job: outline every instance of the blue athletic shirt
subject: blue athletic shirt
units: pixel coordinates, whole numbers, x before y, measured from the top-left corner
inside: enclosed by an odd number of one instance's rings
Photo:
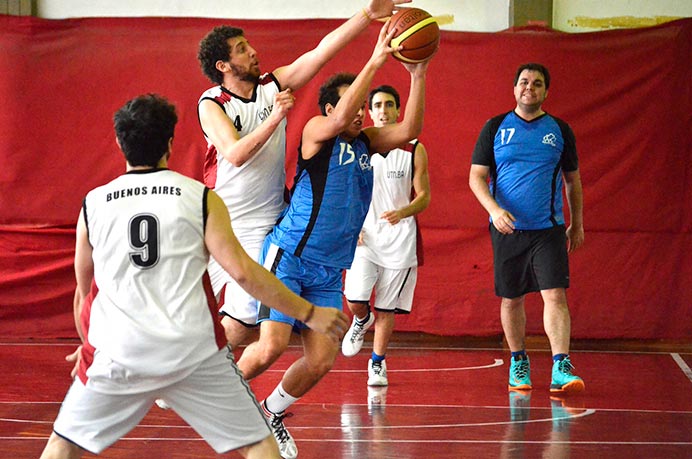
[[[299,150],[298,167],[289,205],[268,237],[270,242],[302,259],[325,266],[343,269],[349,268],[352,262],[359,234],[371,201],[373,185],[373,172],[370,164],[369,139],[363,132],[350,143],[338,136],[325,143],[317,154],[308,160],[303,160]]]
[[[516,219],[515,228],[519,230],[538,230],[564,224],[562,188],[563,184],[562,172],[571,172],[579,169],[574,134],[567,123],[546,113],[530,121],[524,120],[513,111],[491,118],[485,125],[480,134],[472,156],[472,163],[490,167],[490,190],[498,205],[510,212]]]

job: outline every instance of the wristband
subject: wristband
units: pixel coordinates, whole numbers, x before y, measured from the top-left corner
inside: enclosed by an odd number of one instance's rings
[[[361,11],[363,15],[367,20],[371,21],[372,19],[372,18],[368,13],[365,7],[361,9]]]
[[[311,307],[309,312],[303,323],[307,324],[312,318],[314,314],[315,310],[315,305],[311,303]]]

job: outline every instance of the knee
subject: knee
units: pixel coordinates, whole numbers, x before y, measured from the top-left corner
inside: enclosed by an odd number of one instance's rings
[[[263,340],[261,337],[257,344],[257,355],[263,366],[264,365],[269,365],[278,359],[285,351],[287,347],[287,343],[280,342],[276,340],[267,339]]]

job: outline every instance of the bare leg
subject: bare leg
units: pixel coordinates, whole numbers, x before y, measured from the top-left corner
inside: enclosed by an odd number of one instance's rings
[[[362,302],[355,303],[348,301],[347,302],[348,307],[352,314],[360,320],[364,319],[367,315],[369,308],[368,303],[360,303]]]
[[[45,448],[40,457],[40,459],[79,459],[85,451],[78,446],[62,438],[53,432],[49,438]]]
[[[395,321],[395,316],[394,312],[386,312],[378,311],[375,324],[375,328],[373,346],[373,351],[378,355],[385,355],[393,332]]]
[[[278,446],[272,434],[261,441],[252,445],[238,449],[237,452],[242,456],[247,459],[281,459]]]
[[[544,328],[550,342],[552,354],[568,354],[570,345],[571,322],[566,297],[565,289],[561,288],[556,289],[542,290],[541,293],[544,303],[543,319],[544,321]]]
[[[241,345],[258,339],[259,335],[258,327],[249,328],[228,316],[224,315],[221,320],[222,325],[224,328],[226,338],[231,348],[235,350]]]
[[[289,344],[292,331],[292,326],[285,323],[268,320],[261,323],[259,340],[252,343],[245,348],[237,364],[243,375],[246,380],[250,380],[262,373],[272,365],[283,353]]]
[[[304,355],[292,364],[285,373],[282,380],[282,386],[287,393],[294,397],[298,398],[304,395],[321,380],[323,376],[327,374],[332,367],[339,349],[338,344],[334,343],[325,335],[321,334],[309,329],[304,329],[302,332]]]
[[[501,305],[501,321],[503,329],[510,351],[517,352],[525,349],[525,336],[526,318],[524,304],[524,296],[514,298],[502,298]]]

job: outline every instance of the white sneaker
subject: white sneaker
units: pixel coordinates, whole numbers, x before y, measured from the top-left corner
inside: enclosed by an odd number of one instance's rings
[[[298,455],[297,445],[283,423],[283,420],[287,415],[283,413],[277,414],[271,412],[267,409],[264,400],[261,405],[264,413],[268,420],[272,430],[272,432],[278,444],[281,457],[284,459],[296,459]]]
[[[384,359],[379,363],[374,363],[371,358],[368,363],[368,377],[367,386],[388,386],[386,363]]]
[[[352,323],[349,329],[345,335],[342,342],[342,354],[348,357],[356,355],[361,350],[363,343],[366,331],[371,327],[375,320],[374,314],[370,313],[368,319],[365,324],[360,324],[358,321],[356,316],[353,317]]]
[[[160,408],[164,410],[168,410],[171,408],[169,404],[162,399],[156,399],[155,402],[156,405]]]

